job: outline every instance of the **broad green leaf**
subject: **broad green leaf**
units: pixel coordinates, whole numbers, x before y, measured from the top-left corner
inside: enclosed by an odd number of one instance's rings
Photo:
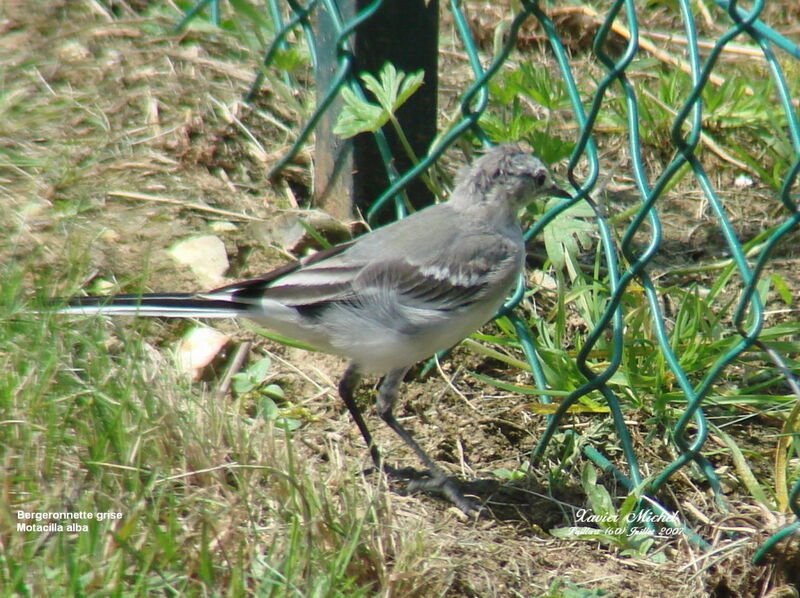
[[[379,104],[386,113],[392,113],[394,108],[394,99],[397,95],[402,79],[397,76],[397,72],[392,64],[386,63],[379,74],[380,82],[371,73],[365,73],[360,75],[365,87],[372,92]]]
[[[279,428],[289,431],[293,431],[297,429],[301,426],[301,422],[297,419],[284,417],[277,417],[274,422],[274,425]]]
[[[781,298],[781,299],[787,306],[791,306],[793,299],[793,295],[783,277],[776,273],[773,273],[771,277],[772,284],[775,290]]]
[[[274,54],[272,62],[277,69],[283,70],[289,72],[295,72],[298,68],[307,64],[309,60],[307,55],[304,54],[294,47],[291,47],[284,50],[279,50]]]
[[[386,63],[379,73],[379,80],[367,72],[361,76],[364,86],[374,94],[381,107],[389,114],[394,114],[399,107],[423,84],[423,72],[419,71],[407,75],[401,71],[397,71],[391,63]]]
[[[265,395],[275,400],[279,400],[281,401],[285,400],[285,394],[283,388],[276,384],[271,384],[266,386],[262,391]]]
[[[556,269],[564,269],[568,255],[575,259],[581,249],[591,245],[592,232],[596,229],[594,224],[584,219],[594,217],[594,212],[591,206],[584,202],[579,202],[559,214],[544,230],[544,240],[548,256]],[[554,199],[547,203],[546,209],[550,209],[563,200]]]
[[[408,75],[398,70],[390,63],[386,63],[379,73],[378,78],[369,73],[364,73],[360,76],[365,88],[374,95],[378,103],[377,105],[359,97],[353,89],[346,87],[342,89],[343,106],[333,132],[344,139],[365,132],[375,132],[388,122],[398,109],[423,83],[423,70]]]
[[[262,382],[266,377],[272,365],[272,361],[269,357],[264,357],[251,365],[247,368],[246,372],[258,382]]]
[[[245,373],[241,372],[232,376],[232,389],[238,394],[243,394],[248,392],[257,386],[257,383],[249,376]]]
[[[594,466],[590,464],[586,464],[581,475],[581,484],[588,498],[594,512],[602,520],[598,523],[602,528],[615,527],[619,526],[616,520],[616,513],[613,505],[613,501],[608,491],[604,486],[597,484],[597,474]]]
[[[363,132],[373,132],[381,128],[388,120],[389,116],[381,107],[360,99],[352,89],[346,87],[342,89],[343,106],[336,124],[333,130],[334,134],[346,139]]]
[[[393,112],[396,112],[401,105],[422,86],[424,77],[424,71],[420,70],[413,73],[407,74],[403,80],[396,98],[395,99],[393,105]]]
[[[278,416],[278,408],[275,402],[267,396],[262,396],[258,403],[258,414],[266,421],[275,421]]]

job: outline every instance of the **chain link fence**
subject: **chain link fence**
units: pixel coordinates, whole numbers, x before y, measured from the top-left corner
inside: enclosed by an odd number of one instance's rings
[[[568,413],[583,400],[602,397],[612,417],[628,473],[624,473],[589,442],[582,443],[583,453],[639,498],[640,507],[664,515],[656,498],[681,469],[696,467],[725,509],[715,465],[706,457],[710,409],[716,408],[732,383],[752,390],[758,385],[745,380],[741,363],[756,359],[786,407],[782,433],[775,443],[774,493],[763,500],[775,510],[793,513],[797,520],[768,539],[754,557],[758,562],[775,543],[800,528],[800,481],[798,477],[798,329],[796,316],[775,323],[766,312],[771,290],[790,307],[797,304],[790,284],[776,271],[774,257],[800,222],[796,184],[800,163],[800,132],[796,83],[800,69],[800,48],[767,25],[765,0],[741,7],[734,1],[654,3],[645,9],[630,0],[608,3],[603,13],[586,5],[561,8],[527,0],[499,9],[490,40],[481,37],[488,29],[463,3],[451,0],[447,12],[450,49],[466,57],[471,80],[457,91],[457,109],[413,167],[397,172],[383,128],[374,132],[391,183],[369,207],[368,220],[390,204],[400,216],[406,211],[402,190],[462,138],[483,144],[523,138],[549,162],[561,160],[574,197],[548,206],[527,233],[529,240],[548,233],[548,226],[569,226],[569,213],[588,216],[598,245],[594,269],[596,316],[575,348],[574,365],[584,382],[563,396],[550,413],[546,428],[532,454],[532,461],[540,460]],[[301,46],[316,69],[320,59],[314,13],[332,14],[337,53],[335,73],[285,155],[272,169],[277,174],[307,142],[344,88],[366,102],[364,79],[353,68],[352,35],[381,7],[381,0],[368,3],[347,20],[334,0],[269,0],[266,12],[273,33],[249,99],[266,83],[293,85],[291,72],[281,65]],[[659,363],[661,393],[653,389],[654,402],[679,404],[669,435],[676,457],[659,471],[643,475],[622,407],[628,399],[622,378],[630,378],[634,363]],[[676,241],[665,238],[665,224],[675,228],[674,194],[692,195],[696,208],[711,215],[719,258],[710,265],[668,267]],[[515,308],[526,296],[523,281],[501,312],[518,337],[542,403],[551,403],[554,387],[553,368],[528,318]],[[731,209],[735,188],[748,198],[757,185],[770,219],[761,229],[742,232]],[[688,356],[695,348],[685,338],[688,322],[703,320],[703,306],[722,305],[714,320],[713,355],[695,362]],[[669,12],[670,35],[641,30],[650,18]],[[193,5],[179,29],[205,8],[219,20],[218,3],[208,0]],[[710,271],[716,276],[704,295],[687,281]],[[631,338],[632,317],[650,333],[647,339]],[[612,176],[628,182],[627,194],[615,194],[609,183]],[[750,69],[738,76],[730,58],[744,58]],[[706,547],[704,539],[686,527],[690,541]],[[507,106],[505,113],[491,113],[492,99]],[[724,31],[712,39],[700,35],[699,29]],[[728,126],[740,132],[719,144]],[[728,396],[746,403],[746,396],[732,388]],[[573,241],[587,232],[579,226],[573,230]],[[589,77],[575,65],[593,65]],[[684,213],[682,222],[693,227],[692,216]]]

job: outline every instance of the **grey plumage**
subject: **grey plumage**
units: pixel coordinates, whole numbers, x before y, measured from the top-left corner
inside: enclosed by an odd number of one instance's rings
[[[466,513],[477,509],[474,503],[466,498],[394,418],[393,409],[400,382],[411,365],[457,343],[491,318],[509,293],[524,265],[524,241],[517,215],[523,205],[540,195],[564,195],[553,185],[547,168],[536,158],[508,144],[492,149],[460,172],[449,202],[432,206],[354,240],[287,265],[265,275],[203,293],[124,295],[109,297],[81,297],[70,300],[63,313],[181,317],[248,317],[275,331],[350,360],[338,390],[367,443],[375,464],[392,474],[398,471],[385,466],[352,396],[362,373],[386,375],[377,395],[378,415],[412,448],[428,469],[426,481],[413,483],[414,488],[439,490]]]

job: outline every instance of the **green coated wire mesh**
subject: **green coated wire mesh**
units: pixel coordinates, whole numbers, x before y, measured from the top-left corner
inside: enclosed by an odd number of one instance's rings
[[[602,11],[586,5],[563,7],[530,1],[492,8],[485,23],[461,1],[451,0],[442,17],[447,23],[441,44],[461,59],[456,90],[447,97],[452,110],[426,156],[409,172],[390,172],[391,185],[373,204],[368,218],[392,201],[400,214],[405,209],[400,192],[407,183],[430,168],[448,147],[462,139],[485,144],[523,139],[548,162],[561,164],[575,197],[545,207],[527,234],[529,240],[561,227],[567,236],[550,235],[551,247],[561,244],[564,267],[575,284],[581,266],[574,255],[586,241],[588,222],[598,242],[591,271],[593,303],[585,332],[574,344],[573,367],[583,382],[570,388],[548,417],[548,424],[531,457],[540,460],[568,412],[583,401],[606,401],[624,457],[626,474],[587,441],[582,452],[638,497],[642,508],[665,513],[655,499],[679,471],[691,466],[701,473],[724,509],[720,481],[707,454],[710,429],[725,437],[709,420],[709,412],[727,404],[745,405],[762,387],[782,397],[786,415],[781,438],[777,440],[774,497],[765,498],[774,509],[794,513],[795,522],[769,538],[755,557],[758,561],[777,542],[800,527],[800,478],[790,464],[798,455],[798,362],[800,330],[796,318],[775,316],[775,295],[790,309],[797,301],[774,259],[798,233],[797,180],[800,164],[800,127],[797,116],[800,48],[767,24],[785,8],[760,0],[743,7],[732,1],[651,3],[644,9],[630,0],[606,2]],[[315,66],[318,60],[313,18],[315,9],[339,14],[335,0],[271,0],[266,7],[273,34],[250,98],[267,82],[292,85],[291,74],[281,67],[281,57],[301,47]],[[675,457],[660,470],[643,475],[622,407],[631,398],[634,375],[661,411],[677,414],[669,432]],[[382,1],[375,0],[350,20],[338,20],[339,69],[274,172],[280,171],[311,136],[319,120],[344,87],[364,97],[360,75],[353,71],[349,40],[358,27],[366,27]],[[522,283],[500,314],[517,336],[543,403],[549,403],[559,378],[541,331],[515,307],[527,296]],[[766,214],[760,227],[748,228],[738,221],[743,202]],[[694,238],[695,214],[709,213],[716,229],[701,242]],[[179,28],[207,6],[218,20],[218,2],[205,0],[192,6]],[[705,354],[698,358],[691,334],[713,335]],[[686,264],[693,251],[717,255],[712,264]],[[672,26],[668,34],[648,29],[655,16]],[[762,381],[748,379],[747,363],[757,363]],[[387,146],[379,129],[376,134],[388,164]],[[697,546],[705,540],[685,529]]]

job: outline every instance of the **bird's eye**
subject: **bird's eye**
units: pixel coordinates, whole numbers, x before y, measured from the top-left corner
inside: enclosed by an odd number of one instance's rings
[[[537,186],[542,187],[546,184],[547,176],[545,172],[539,171],[534,176],[534,181]]]

